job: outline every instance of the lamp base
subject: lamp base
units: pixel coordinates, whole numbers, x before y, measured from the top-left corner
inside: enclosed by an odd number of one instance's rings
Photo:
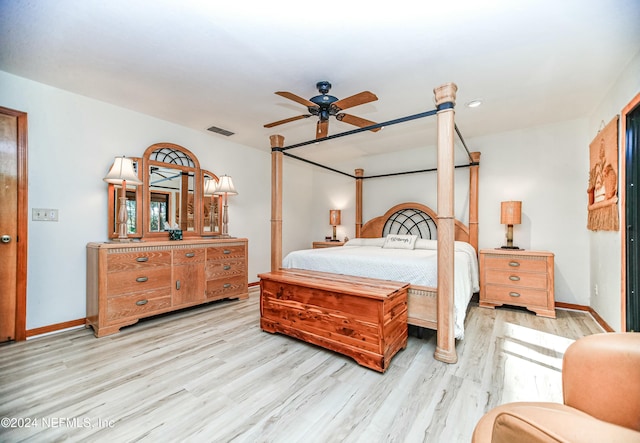
[[[115,238],[108,241],[111,243],[126,243],[133,242],[133,239],[131,238]]]

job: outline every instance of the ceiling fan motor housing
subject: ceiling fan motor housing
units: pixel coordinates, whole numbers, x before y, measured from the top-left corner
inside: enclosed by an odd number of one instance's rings
[[[327,94],[331,88],[331,83],[327,81],[321,81],[316,84],[317,89],[322,94],[311,98],[310,101],[317,105],[317,107],[308,107],[309,112],[313,115],[319,116],[321,121],[327,121],[331,115],[335,115],[338,110],[330,105],[338,100],[337,97]]]

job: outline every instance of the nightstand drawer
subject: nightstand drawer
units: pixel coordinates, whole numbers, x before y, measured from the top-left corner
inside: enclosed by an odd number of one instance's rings
[[[508,270],[488,269],[485,272],[486,283],[490,284],[507,285],[517,287],[524,287],[547,290],[547,273],[534,273],[520,272]]]
[[[539,289],[521,288],[504,286],[488,284],[486,287],[486,301],[516,305],[530,306],[546,306],[548,295],[546,289]]]
[[[546,272],[547,266],[546,257],[520,257],[516,256],[512,257],[507,257],[493,256],[487,253],[484,264],[487,269],[508,269],[516,271],[539,272]]]

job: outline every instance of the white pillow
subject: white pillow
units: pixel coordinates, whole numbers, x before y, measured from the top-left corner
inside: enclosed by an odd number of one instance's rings
[[[403,235],[389,234],[386,238],[384,243],[383,248],[400,249],[414,249],[415,244],[418,237],[417,235]]]
[[[382,247],[385,241],[385,238],[355,238],[350,240],[343,246],[373,246]]]
[[[418,249],[437,250],[437,240],[427,239],[418,239],[416,242],[414,249]]]

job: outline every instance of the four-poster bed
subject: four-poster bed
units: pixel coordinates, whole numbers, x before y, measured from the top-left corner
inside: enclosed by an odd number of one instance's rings
[[[470,164],[469,226],[466,227],[454,218],[454,156],[453,152],[455,127],[454,118],[455,97],[457,89],[454,83],[448,83],[434,89],[437,110],[394,121],[376,124],[380,126],[392,124],[436,114],[437,123],[437,215],[427,208],[433,215],[433,221],[437,226],[437,284],[435,288],[416,286],[409,303],[409,323],[438,330],[435,358],[446,363],[457,363],[454,332],[455,240],[469,242],[473,247],[477,256],[478,238],[478,170],[480,153],[469,153]],[[282,246],[282,169],[284,150],[303,145],[299,144],[284,148],[284,138],[279,135],[270,136],[272,152],[271,272],[277,272],[283,267]],[[362,219],[362,183],[365,178],[363,169],[355,170],[356,193],[356,238],[382,237],[384,225],[390,214],[376,218],[363,226]],[[367,127],[337,135],[348,135],[373,128]],[[312,141],[319,142],[336,136]],[[297,158],[287,153],[291,157]]]

